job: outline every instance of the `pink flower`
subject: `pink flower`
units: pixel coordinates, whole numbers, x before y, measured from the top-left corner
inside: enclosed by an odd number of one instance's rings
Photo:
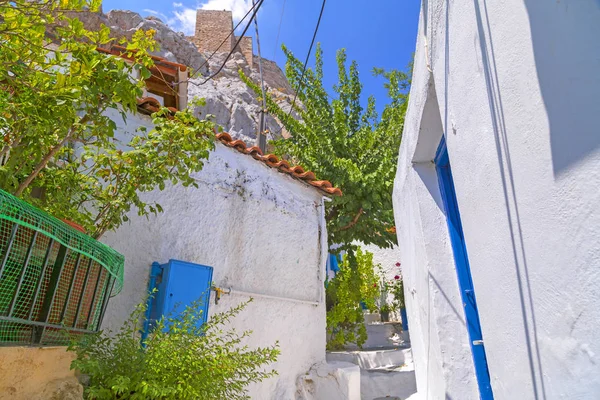
[[[396,265],[398,267],[402,266],[401,265],[401,263],[400,262],[396,262],[395,266]]]
[[[395,276],[394,277],[395,281],[396,280],[400,279],[400,277],[401,276],[397,275]]]

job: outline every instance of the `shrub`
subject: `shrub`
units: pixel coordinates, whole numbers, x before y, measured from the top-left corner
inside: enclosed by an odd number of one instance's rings
[[[249,399],[246,388],[249,383],[259,382],[278,374],[275,370],[263,370],[266,365],[275,361],[279,353],[278,344],[269,347],[252,349],[241,342],[251,334],[249,330],[239,334],[232,329],[224,329],[225,325],[245,308],[249,301],[222,313],[215,314],[207,323],[199,326],[202,317],[201,300],[186,308],[181,314],[161,319],[142,343],[139,337],[139,322],[145,314],[146,305],[139,305],[116,335],[101,333],[83,337],[68,347],[78,355],[70,367],[90,377],[89,386],[85,389],[86,399],[199,399]]]
[[[393,278],[388,280],[383,270],[380,271],[381,279],[381,303],[380,312],[398,312],[405,307],[403,278],[400,269]],[[392,296],[391,302],[388,302],[388,295]],[[398,261],[395,266],[399,269],[400,265]]]
[[[361,303],[369,310],[375,310],[376,306],[375,301],[379,294],[378,277],[374,270],[373,259],[373,254],[369,252],[364,252],[359,248],[354,248],[347,252],[337,274],[329,283],[326,290],[327,298],[327,349],[332,350],[342,349],[347,343],[355,343],[360,347],[367,341],[367,334],[364,322],[363,310]]]

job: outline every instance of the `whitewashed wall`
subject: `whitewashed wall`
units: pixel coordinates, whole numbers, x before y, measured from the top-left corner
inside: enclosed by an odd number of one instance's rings
[[[418,389],[428,399],[466,400],[479,398],[445,218],[432,161],[443,131],[446,139],[477,299],[492,385],[495,399],[600,399],[600,343],[597,339],[600,324],[600,133],[598,126],[600,82],[600,2],[594,0],[549,2],[529,0],[447,2],[439,0],[424,0],[417,42],[414,75],[394,191],[395,216],[407,295],[408,313]]]
[[[401,261],[400,253],[398,247],[396,246],[389,248],[381,248],[374,245],[364,245],[363,243],[357,242],[358,245],[364,250],[373,253],[373,261],[374,265],[381,265],[381,275],[388,281],[393,281],[396,275],[401,275],[401,267],[396,266],[396,263]],[[379,302],[381,306],[381,300],[385,300],[390,305],[394,300],[394,296],[388,292],[387,296],[383,295]],[[390,315],[391,320],[400,321],[400,314],[398,310]]]
[[[155,261],[163,263],[172,258],[212,266],[214,270],[213,279],[218,286],[269,295],[319,302],[320,306],[258,298],[232,323],[240,331],[251,329],[255,332],[247,343],[251,346],[267,346],[279,341],[281,349],[279,361],[273,365],[280,375],[250,389],[252,399],[294,399],[296,376],[306,373],[312,365],[325,360],[325,313],[323,288],[326,241],[321,196],[312,188],[270,168],[248,156],[217,143],[216,147],[202,171],[196,175],[199,188],[176,186],[145,196],[160,203],[165,212],[149,219],[132,216],[132,220],[114,233],[107,234],[103,241],[124,254],[126,259],[123,292],[110,300],[103,327],[115,330],[145,296],[151,263]],[[224,295],[217,306],[211,297],[209,313],[223,311],[248,299],[238,295]]]

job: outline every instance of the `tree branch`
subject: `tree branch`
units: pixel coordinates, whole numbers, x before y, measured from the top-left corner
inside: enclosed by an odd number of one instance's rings
[[[21,196],[24,191],[38,175],[47,165],[49,161],[53,158],[64,145],[72,139],[72,135],[76,132],[76,126],[73,126],[69,131],[69,133],[56,145],[48,152],[38,164],[27,178],[22,182],[20,184],[15,193],[16,196]],[[90,118],[87,113],[78,123],[79,126],[86,123]]]
[[[339,231],[344,231],[349,229],[353,227],[358,221],[361,216],[364,212],[363,208],[361,207],[350,223],[339,229]]]

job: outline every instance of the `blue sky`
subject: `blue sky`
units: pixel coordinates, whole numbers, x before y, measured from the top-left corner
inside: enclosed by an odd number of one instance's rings
[[[328,0],[317,38],[324,51],[325,85],[329,90],[336,81],[337,71],[335,52],[340,48],[346,48],[348,60],[357,60],[364,88],[362,93],[366,96],[373,93],[378,101],[378,110],[387,100],[382,78],[372,78],[370,70],[375,67],[404,69],[410,60],[415,47],[420,0]],[[321,0],[265,0],[259,14],[259,23],[262,57],[275,60],[283,69],[286,59],[279,47],[284,42],[302,62],[308,50],[321,5]],[[135,11],[144,16],[155,15],[175,29],[192,36],[195,23],[196,8],[228,9],[233,11],[234,20],[239,20],[251,6],[252,0],[166,0],[151,2],[139,0],[104,0],[103,7],[105,12],[114,9],[126,9]],[[280,19],[282,20],[278,47],[276,41]],[[254,25],[247,32],[254,37]],[[312,56],[309,66],[315,61]],[[283,19],[281,15],[284,2]]]

